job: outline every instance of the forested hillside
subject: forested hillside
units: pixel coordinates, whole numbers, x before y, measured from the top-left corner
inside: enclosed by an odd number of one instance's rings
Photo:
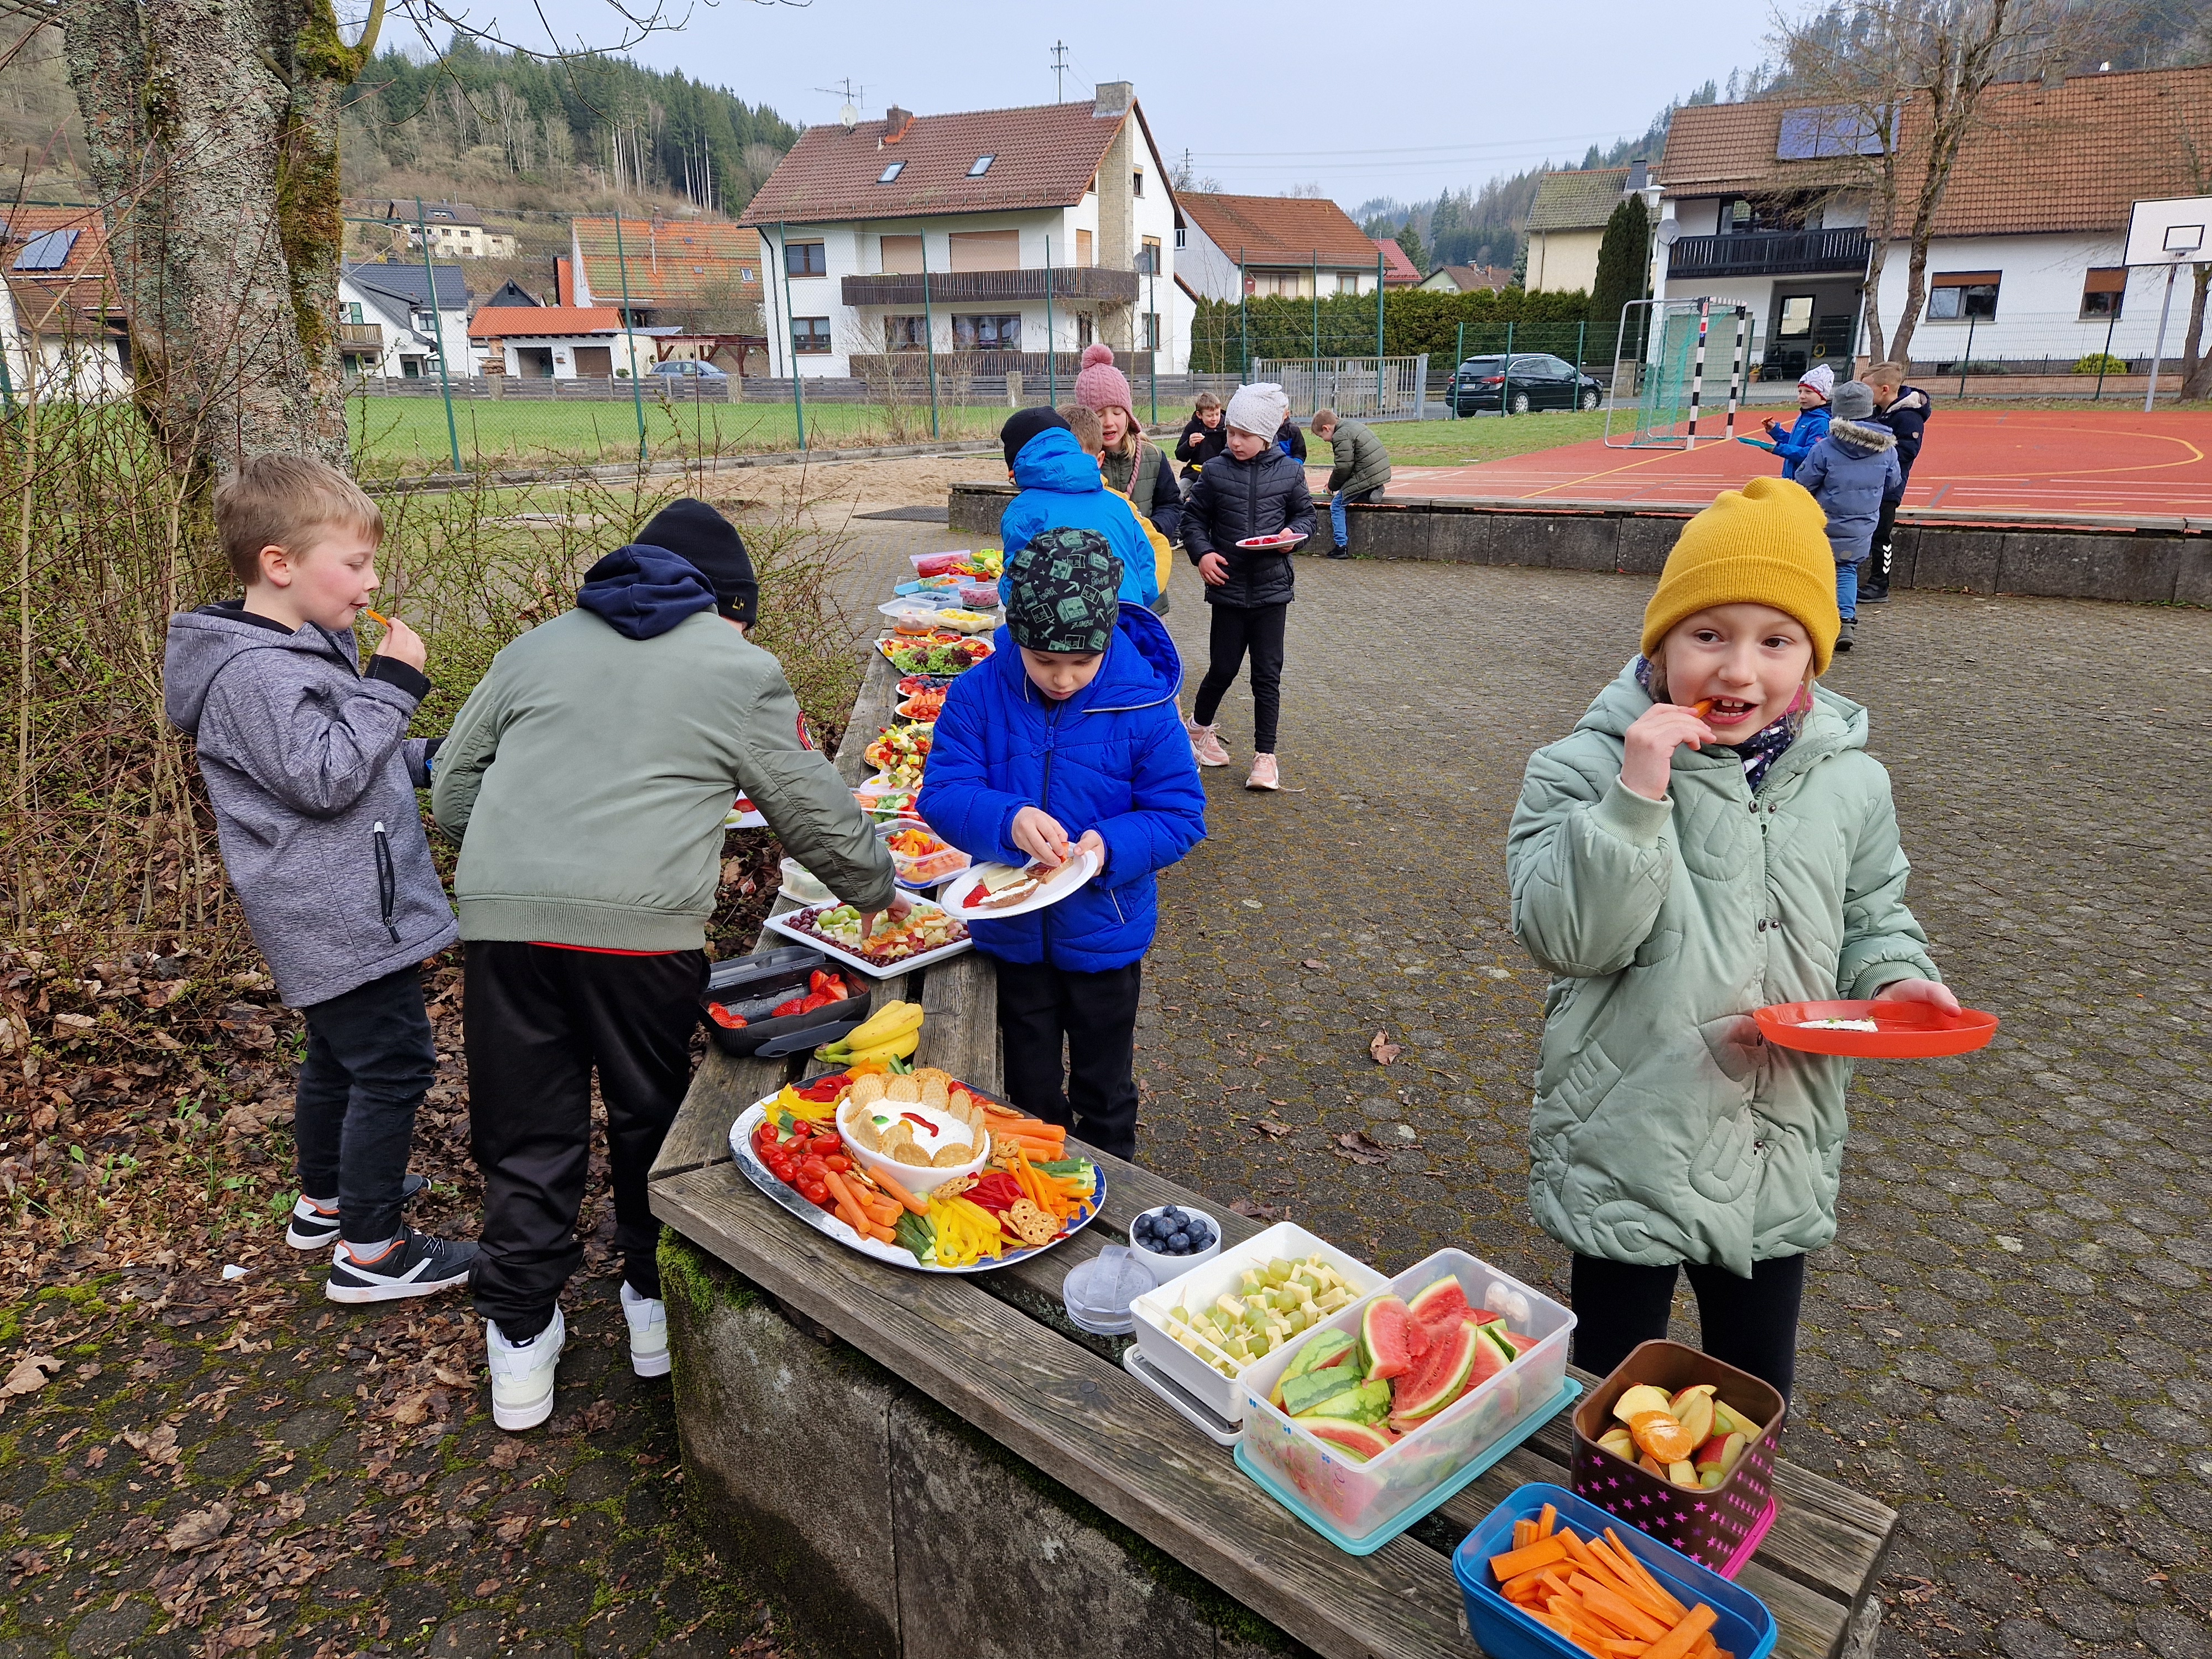
[[[550,63],[485,48],[463,37],[440,60],[421,61],[392,50],[368,66],[347,102],[342,153],[349,194],[404,193],[416,184],[488,205],[576,207],[601,197],[662,194],[735,215],[798,137],[797,130],[771,110],[677,72],[656,72],[620,58],[591,57]]]

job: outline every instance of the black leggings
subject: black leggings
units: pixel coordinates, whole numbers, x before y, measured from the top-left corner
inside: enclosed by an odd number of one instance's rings
[[[1250,682],[1255,707],[1254,749],[1257,754],[1273,754],[1276,747],[1288,603],[1249,608],[1217,604],[1211,605],[1210,665],[1197,692],[1192,716],[1198,725],[1212,725],[1222,699],[1234,682],[1249,649],[1251,662]]]
[[[1793,1383],[1795,1352],[1806,1257],[1801,1254],[1757,1261],[1749,1279],[1709,1264],[1683,1264],[1698,1304],[1705,1352],[1771,1383],[1787,1401]],[[1609,1374],[1641,1342],[1666,1337],[1677,1268],[1620,1263],[1577,1254],[1572,1262],[1571,1301],[1577,1320],[1572,1343],[1572,1363],[1601,1376]]]

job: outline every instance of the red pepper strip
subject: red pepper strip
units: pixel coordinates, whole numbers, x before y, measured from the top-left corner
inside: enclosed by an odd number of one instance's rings
[[[915,1125],[934,1138],[939,1132],[939,1128],[927,1120],[912,1112],[900,1112],[899,1116],[903,1120]]]
[[[846,1073],[840,1073],[828,1075],[800,1088],[797,1091],[801,1098],[817,1103],[833,1099],[848,1084],[849,1079]]]

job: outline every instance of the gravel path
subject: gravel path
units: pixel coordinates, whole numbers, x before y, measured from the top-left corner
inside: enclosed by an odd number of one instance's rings
[[[1868,1066],[1859,1078],[1840,1239],[1812,1274],[1792,1455],[1901,1507],[1907,1528],[1887,1583],[1882,1653],[2212,1655],[2212,1467],[2208,1159],[2200,1128],[2212,1093],[2202,731],[2212,721],[2211,624],[2198,612],[1908,593],[1863,623],[1865,643],[1831,681],[1874,707],[1875,751],[1893,767],[1919,912],[1961,991],[2008,1022],[1991,1050],[1959,1061]],[[477,1333],[457,1299],[365,1315],[329,1308],[314,1270],[285,1258],[232,1286],[152,1267],[109,1273],[0,1314],[0,1362],[52,1353],[63,1375],[0,1409],[0,1659],[61,1654],[768,1654],[783,1639],[737,1565],[714,1562],[684,1525],[666,1389],[629,1377],[609,1277],[579,1288],[552,1431],[505,1437],[488,1425]],[[1215,1197],[1284,1212],[1391,1269],[1455,1243],[1557,1291],[1566,1258],[1528,1222],[1522,1127],[1544,982],[1507,932],[1502,838],[1527,751],[1564,732],[1632,647],[1643,583],[1539,570],[1302,561],[1291,636],[1280,795],[1248,795],[1239,770],[1209,773],[1211,839],[1170,878],[1140,1029],[1144,1158]],[[1179,570],[1170,623],[1197,678],[1206,618],[1193,572]],[[867,526],[872,568],[949,541],[942,527]],[[1249,728],[1243,690],[1224,709],[1233,750]],[[1386,1066],[1369,1054],[1377,1032],[1401,1052]]]

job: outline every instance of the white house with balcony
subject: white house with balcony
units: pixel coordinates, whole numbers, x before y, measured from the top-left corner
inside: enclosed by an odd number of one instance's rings
[[[2203,193],[2188,167],[2191,154],[2212,154],[2212,65],[2001,84],[1989,92],[1985,120],[1964,140],[1936,216],[1910,354],[1917,373],[1947,373],[1966,362],[2042,366],[2054,373],[2108,354],[2139,368],[2153,349],[2164,276],[2120,263],[2132,202]],[[1847,109],[1797,106],[1778,100],[1678,109],[1655,178],[1659,201],[1653,292],[1675,301],[1708,297],[1750,309],[1767,379],[1793,379],[1813,362],[1827,362],[1843,374],[1870,354],[1863,305],[1871,259],[1867,173],[1881,148],[1865,120]],[[1910,244],[1900,236],[1887,248],[1875,307],[1887,341],[1899,321],[1907,289]],[[1911,200],[1925,151],[1925,110],[1913,105],[1899,122],[1900,196]],[[2186,298],[2168,332],[2168,353],[2178,355]]]
[[[771,374],[842,377],[890,369],[907,378],[933,356],[944,373],[1022,373],[1032,382],[1073,376],[1083,348],[1103,340],[1134,383],[1155,359],[1159,373],[1178,373],[1188,362],[1189,301],[1175,283],[1177,201],[1130,83],[1104,82],[1089,101],[922,117],[894,106],[880,119],[809,128],[750,203],[741,222],[761,235]]]
[[[1394,276],[1388,255],[1335,202],[1321,198],[1264,197],[1185,192],[1178,198],[1187,226],[1180,247],[1181,271],[1197,296],[1235,304],[1243,297],[1304,297],[1372,294]],[[1400,278],[1410,270],[1401,254]]]
[[[338,285],[338,344],[348,373],[374,379],[437,378],[441,342],[449,378],[463,378],[475,373],[467,329],[472,298],[465,278],[454,264],[412,263],[368,263],[340,265]]]

